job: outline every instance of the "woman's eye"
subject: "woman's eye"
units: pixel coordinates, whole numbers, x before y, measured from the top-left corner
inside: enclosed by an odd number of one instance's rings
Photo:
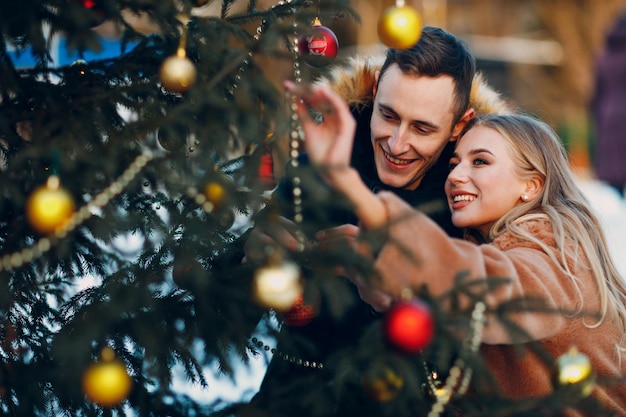
[[[486,165],[487,163],[488,162],[483,159],[478,158],[473,161],[474,166],[475,165]]]

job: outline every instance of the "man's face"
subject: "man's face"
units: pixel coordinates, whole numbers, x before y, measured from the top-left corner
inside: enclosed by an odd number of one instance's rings
[[[435,77],[408,75],[404,74],[397,65],[391,65],[379,79],[374,90],[374,108],[370,124],[371,130],[371,137],[378,176],[383,183],[392,187],[412,190],[418,187],[425,174],[436,162],[448,142],[455,140],[452,136],[453,118],[454,86],[452,77],[445,75]]]

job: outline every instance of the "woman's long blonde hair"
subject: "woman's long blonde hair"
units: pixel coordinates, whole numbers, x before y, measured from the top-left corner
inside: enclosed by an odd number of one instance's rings
[[[619,322],[626,332],[626,283],[617,270],[610,256],[605,236],[600,222],[591,209],[588,201],[578,186],[568,161],[567,154],[559,137],[549,125],[531,116],[520,114],[511,114],[503,115],[488,114],[477,116],[465,127],[465,131],[473,127],[482,126],[494,129],[506,139],[512,152],[512,157],[522,178],[538,176],[544,181],[543,191],[534,198],[515,207],[493,225],[490,231],[490,240],[504,233],[508,232],[539,245],[558,263],[571,279],[578,289],[577,279],[568,266],[570,261],[581,262],[577,254],[580,249],[585,256],[598,288],[601,304],[600,317],[596,323],[585,323],[589,327],[595,327],[600,325],[608,315]],[[534,218],[545,218],[552,224],[558,250],[558,256],[540,240],[519,226],[520,223]],[[580,291],[579,306],[583,309],[582,295]]]

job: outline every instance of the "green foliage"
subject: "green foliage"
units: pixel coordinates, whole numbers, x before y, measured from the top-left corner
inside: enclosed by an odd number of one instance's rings
[[[347,1],[313,3],[295,0],[259,10],[256,0],[234,10],[234,1],[223,1],[219,16],[197,16],[196,1],[96,0],[92,9],[80,0],[29,0],[0,3],[0,249],[3,259],[0,275],[0,415],[114,415],[129,412],[144,416],[208,415],[215,409],[172,390],[173,368],[181,365],[189,381],[206,386],[204,367],[216,363],[226,375],[248,360],[250,335],[268,313],[251,301],[252,268],[241,265],[241,244],[231,227],[236,215],[246,215],[264,205],[264,186],[256,180],[259,161],[271,133],[276,137],[286,132],[282,93],[266,76],[271,69],[258,64],[263,57],[271,57],[279,65],[293,66],[294,54],[289,48],[295,22],[306,27],[314,13],[338,14],[348,7]],[[125,404],[127,411],[102,409],[88,402],[79,385],[84,370],[108,344],[126,364],[135,386]],[[26,198],[52,174],[57,175],[82,212],[66,232],[46,237],[37,233],[25,219]],[[180,45],[183,15],[189,16],[185,49],[197,72],[197,81],[189,91],[177,95],[161,87],[160,66]],[[102,22],[120,27],[120,54],[112,58],[79,60],[68,66],[59,66],[52,52],[61,38],[70,50],[80,55],[103,49],[97,29]],[[226,194],[222,207],[204,210],[198,199],[207,183],[219,181]],[[124,19],[130,14],[149,18],[154,33],[140,33]],[[141,236],[142,247],[131,253],[116,243],[117,237]],[[11,56],[32,55],[36,65],[27,68],[16,67]],[[148,152],[151,156],[139,163],[137,158]],[[85,289],[83,283],[91,278],[93,285]]]

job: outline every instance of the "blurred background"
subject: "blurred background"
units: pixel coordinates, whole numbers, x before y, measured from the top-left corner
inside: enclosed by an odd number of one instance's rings
[[[595,136],[590,108],[594,90],[596,63],[605,46],[607,35],[620,17],[626,12],[626,0],[406,0],[405,4],[419,11],[425,25],[433,25],[447,29],[466,41],[477,58],[479,70],[485,74],[488,82],[519,109],[536,115],[552,125],[559,133],[570,153],[573,166],[582,178],[595,178],[592,162]],[[395,4],[395,0],[354,0],[352,4],[361,21],[340,17],[333,21],[323,21],[322,24],[332,29],[338,37],[340,48],[339,58],[356,54],[382,54],[385,46],[380,44],[376,30],[377,22],[384,9]],[[290,76],[293,68],[273,68],[271,72],[277,83]],[[277,169],[284,163],[283,152],[279,151]],[[265,1],[269,6],[275,2]]]
[[[570,153],[573,166],[582,178],[595,178],[592,160],[595,152],[595,133],[590,107],[594,92],[597,60],[604,50],[608,34],[616,23],[626,12],[626,0],[404,0],[405,4],[414,8],[420,13],[424,25],[433,25],[447,29],[466,41],[477,58],[479,70],[486,75],[487,82],[520,110],[534,114],[551,124],[559,133]],[[337,35],[340,48],[337,63],[343,58],[357,54],[361,55],[382,54],[385,48],[379,41],[376,28],[379,17],[386,8],[396,4],[396,0],[353,0],[352,4],[357,17],[341,16],[321,22]],[[95,29],[102,37],[103,50],[79,57],[66,51],[63,39],[59,40],[55,62],[64,66],[80,58],[88,60],[107,57],[119,53],[119,30],[107,22]],[[284,79],[293,77],[293,67],[282,60],[265,61],[268,76],[279,87]],[[147,34],[154,32],[147,18],[129,14],[127,20],[140,32]],[[275,173],[279,177],[287,158],[286,143],[283,147],[279,139],[275,155]],[[196,14],[219,16],[222,4],[220,0],[213,0],[197,10]],[[246,1],[236,0],[229,13],[234,14],[244,11]],[[276,4],[278,0],[258,0],[257,9],[264,9]],[[23,55],[18,59],[24,67],[29,65],[28,56]]]

